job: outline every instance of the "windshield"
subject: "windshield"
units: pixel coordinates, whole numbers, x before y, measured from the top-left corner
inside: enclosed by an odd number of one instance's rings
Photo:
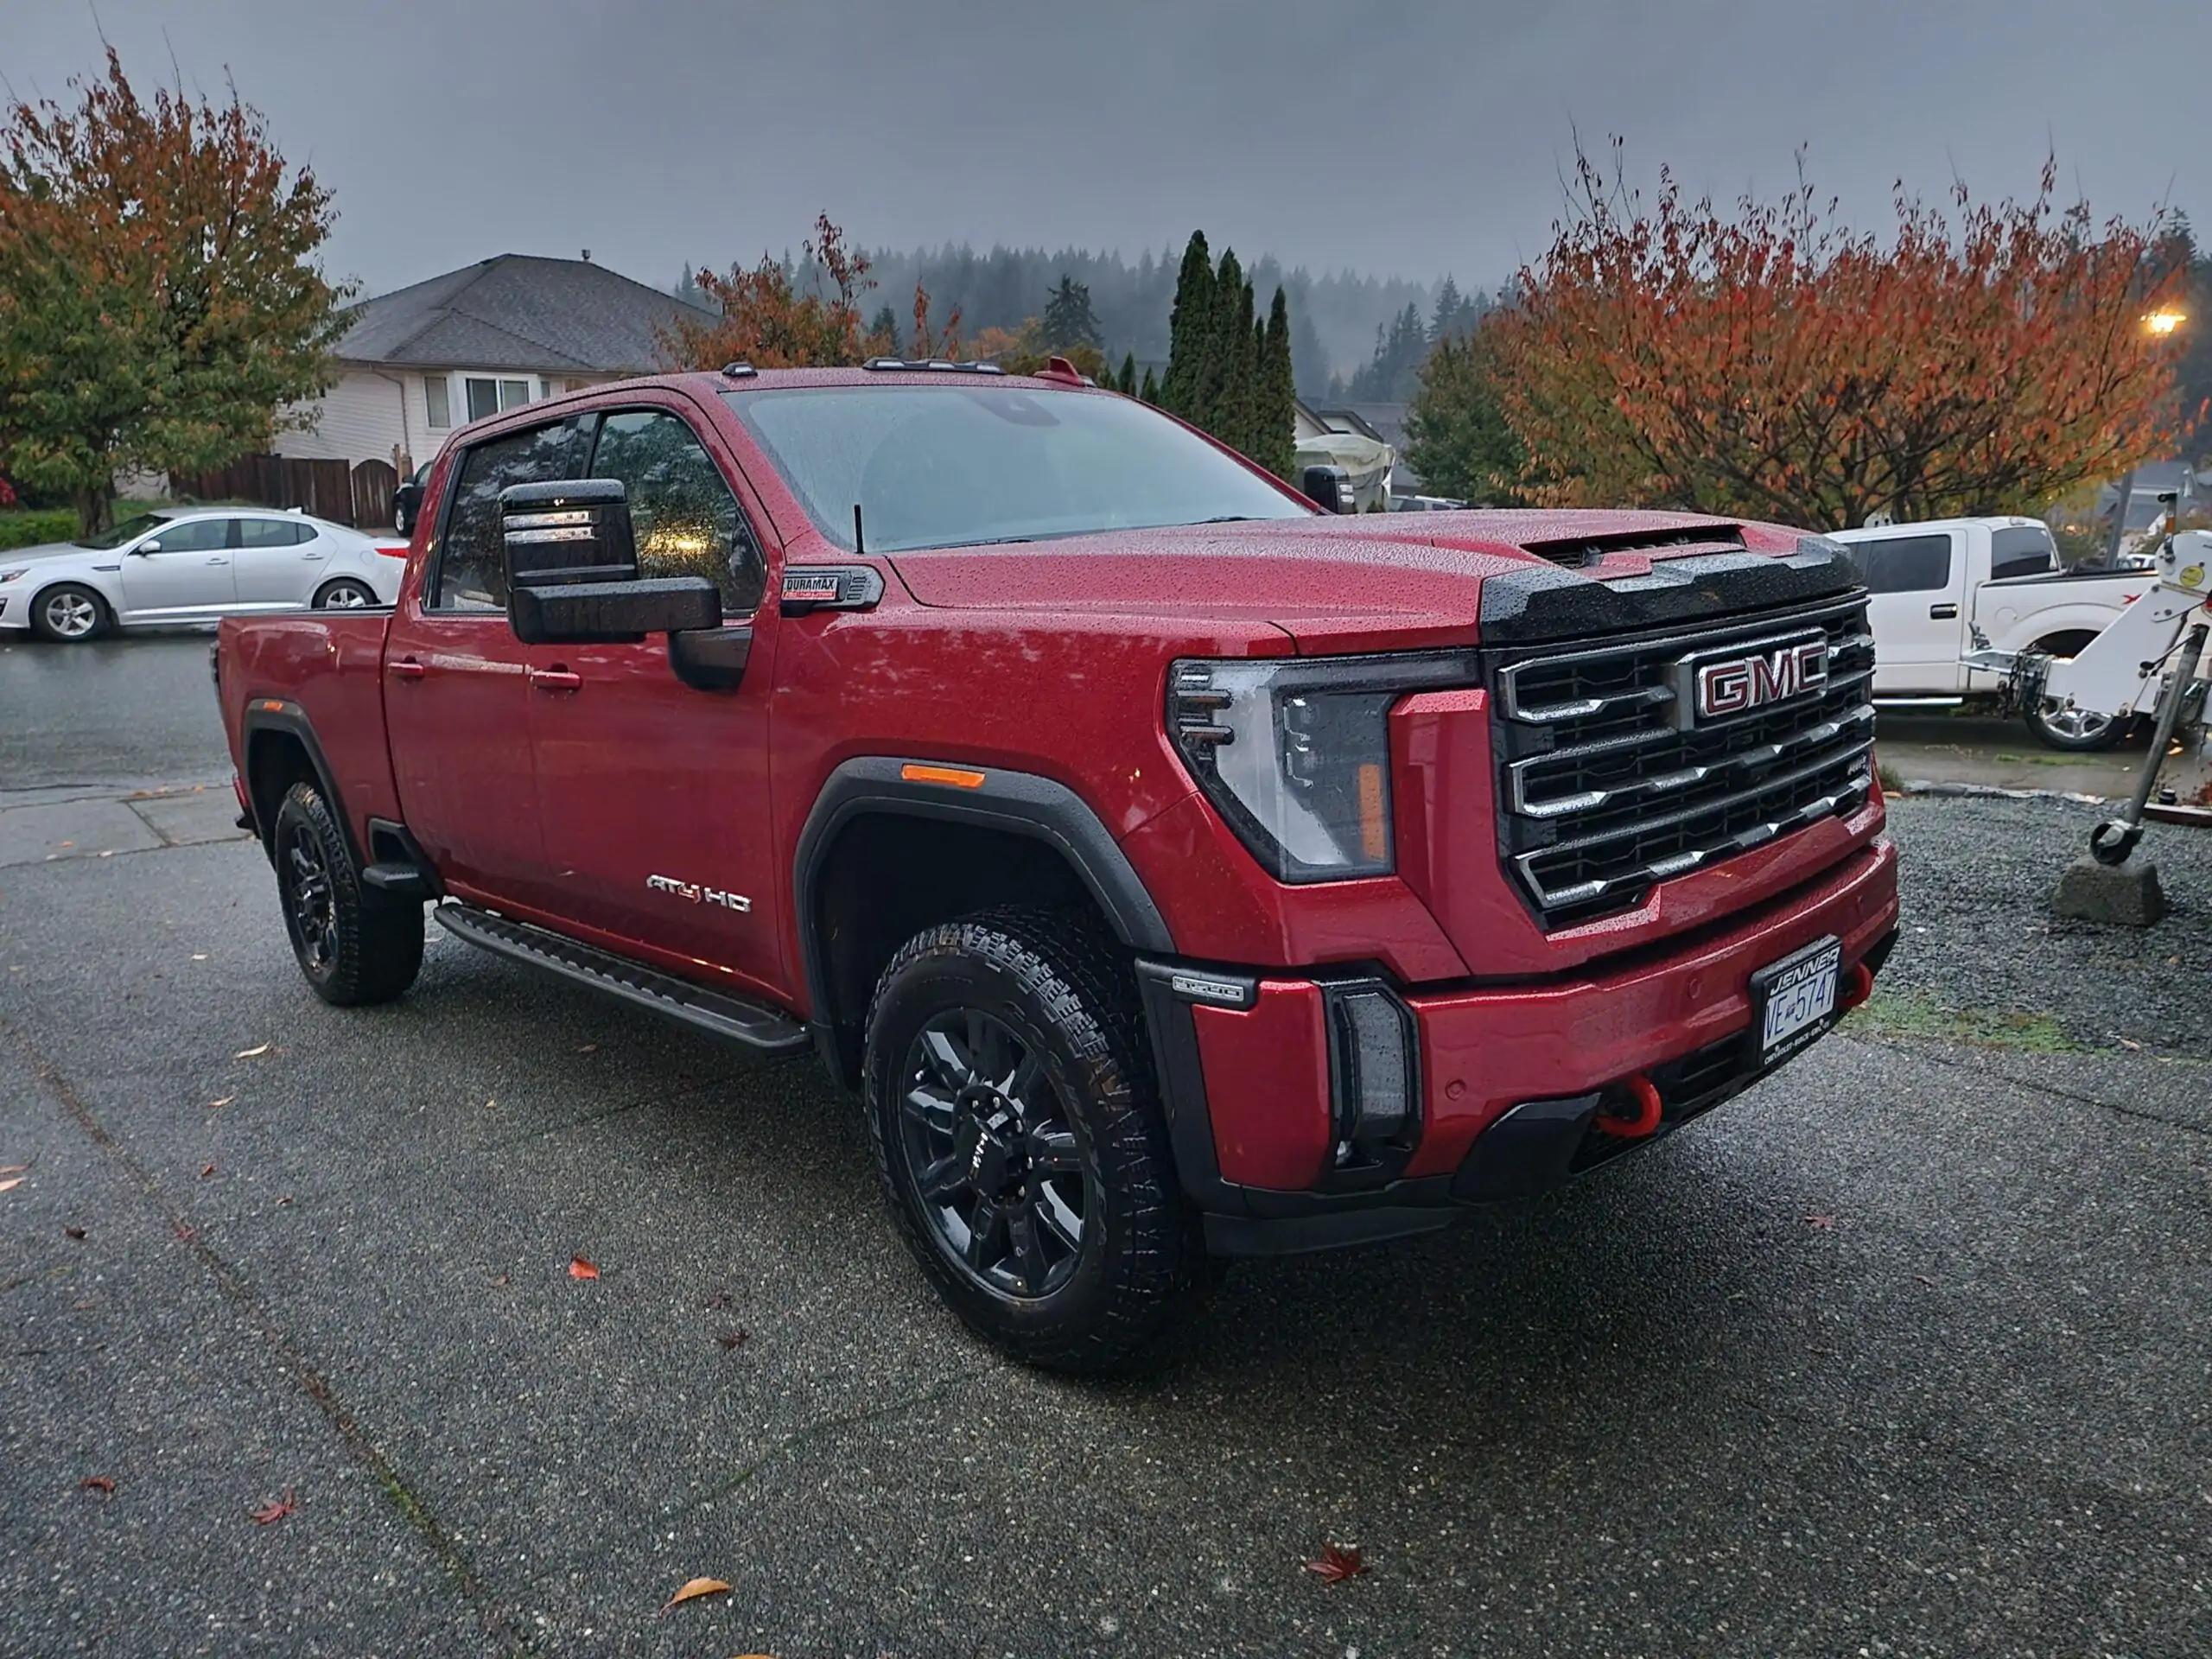
[[[78,538],[73,544],[79,547],[98,550],[111,550],[149,532],[167,521],[167,514],[143,513],[116,524],[109,531],[92,537]]]
[[[1102,531],[1310,516],[1310,509],[1149,407],[1121,397],[1005,386],[908,386],[762,389],[724,394],[827,538],[851,550],[856,505],[867,550],[884,552],[1066,537]]]

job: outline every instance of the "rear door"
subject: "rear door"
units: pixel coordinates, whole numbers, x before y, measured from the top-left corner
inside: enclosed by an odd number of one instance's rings
[[[240,517],[233,566],[237,603],[242,607],[283,608],[307,605],[329,563],[334,544],[309,521],[298,516]]]
[[[641,576],[705,575],[721,588],[726,627],[756,627],[743,683],[733,691],[696,690],[676,677],[664,636],[633,645],[547,646],[548,669],[563,677],[530,698],[538,796],[564,908],[588,925],[682,960],[670,963],[698,977],[779,995],[785,986],[779,959],[781,891],[773,855],[766,766],[773,607],[763,607],[767,565],[753,525],[766,518],[743,505],[741,477],[709,421],[685,399],[671,395],[600,411],[587,476],[620,480],[627,487]]]
[[[529,741],[534,652],[514,638],[507,616],[498,496],[507,486],[576,475],[580,433],[571,419],[489,435],[457,456],[429,548],[421,590],[404,595],[386,635],[385,696],[395,773],[408,826],[448,880],[478,898],[543,908],[558,885],[550,880]]]
[[[219,614],[233,603],[232,550],[237,521],[225,517],[174,519],[134,545],[123,557],[120,575],[127,611],[132,618],[143,620],[195,613]]]
[[[1966,635],[1960,600],[1964,587],[1963,555],[1958,530],[1909,532],[1855,540],[1850,544],[1871,593],[1869,613],[1877,650],[1876,695],[1955,695],[1962,687],[1964,672],[1958,659]]]

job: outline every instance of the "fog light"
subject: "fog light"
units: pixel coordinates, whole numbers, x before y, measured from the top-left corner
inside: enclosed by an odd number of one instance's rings
[[[1380,1164],[1409,1149],[1419,1130],[1416,1036],[1410,1011],[1386,987],[1374,982],[1328,988],[1332,1081],[1337,1121],[1333,1162],[1339,1170]]]

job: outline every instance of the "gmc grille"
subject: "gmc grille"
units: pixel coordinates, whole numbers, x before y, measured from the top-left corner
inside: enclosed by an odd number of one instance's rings
[[[1709,866],[1818,820],[1855,811],[1872,791],[1873,646],[1863,594],[1696,630],[1568,650],[1541,646],[1495,658],[1493,715],[1498,767],[1501,856],[1548,930],[1635,906],[1656,882]],[[1825,683],[1735,716],[1691,721],[1682,703],[1693,678],[1681,660],[1767,652],[1824,636],[1827,646]]]

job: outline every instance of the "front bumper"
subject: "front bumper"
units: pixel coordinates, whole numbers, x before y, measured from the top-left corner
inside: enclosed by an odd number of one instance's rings
[[[1763,1076],[1750,1042],[1751,973],[1828,934],[1840,940],[1846,976],[1864,991],[1893,943],[1897,920],[1895,848],[1878,838],[1809,883],[1691,937],[1553,980],[1388,992],[1411,1023],[1408,1087],[1419,1116],[1375,1157],[1343,1160],[1347,1076],[1337,1013],[1347,995],[1372,996],[1379,982],[1328,974],[1301,980],[1141,962],[1139,975],[1178,1166],[1186,1192],[1205,1214],[1210,1245],[1222,1254],[1277,1254],[1404,1235],[1448,1224],[1471,1205],[1534,1193],[1662,1136]],[[1592,1128],[1602,1103],[1643,1081],[1658,1095],[1656,1131],[1629,1140]]]

